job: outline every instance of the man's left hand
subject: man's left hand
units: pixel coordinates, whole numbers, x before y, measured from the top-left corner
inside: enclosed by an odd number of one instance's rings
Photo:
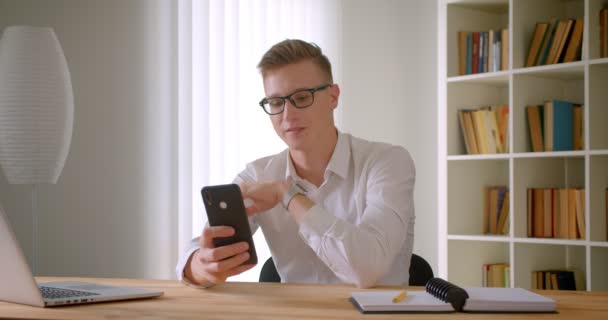
[[[240,184],[241,191],[244,199],[248,199],[253,202],[250,206],[246,207],[246,211],[249,217],[259,213],[271,209],[281,202],[283,195],[289,188],[289,183],[286,179],[282,181],[278,181],[261,183],[254,183],[244,182]]]

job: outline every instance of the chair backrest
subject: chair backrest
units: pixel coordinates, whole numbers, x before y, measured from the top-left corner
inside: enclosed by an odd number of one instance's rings
[[[263,265],[260,273],[259,282],[281,282],[281,279],[277,271],[272,258],[271,256]]]
[[[427,281],[433,278],[433,272],[431,267],[425,259],[415,254],[412,254],[409,270],[409,286],[425,286]],[[270,257],[264,264],[260,273],[259,282],[282,282],[274,264],[272,257]]]

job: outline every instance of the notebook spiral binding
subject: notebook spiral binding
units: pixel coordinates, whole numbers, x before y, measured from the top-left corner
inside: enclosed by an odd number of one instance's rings
[[[466,300],[469,296],[465,290],[451,283],[440,278],[433,278],[428,281],[426,285],[426,291],[430,294],[443,301],[451,304],[453,308],[457,311],[462,311],[463,307],[465,304]]]

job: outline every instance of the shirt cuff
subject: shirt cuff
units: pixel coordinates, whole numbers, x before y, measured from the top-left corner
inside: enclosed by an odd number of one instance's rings
[[[318,253],[325,235],[332,229],[336,222],[336,218],[328,213],[320,205],[314,205],[300,222],[299,227],[299,232],[304,241],[316,252]]]
[[[199,289],[205,289],[210,288],[216,285],[215,283],[210,282],[200,285],[192,283],[186,276],[182,274],[181,280],[181,283],[187,285],[187,286]]]
[[[177,279],[181,282],[184,277],[184,269],[190,257],[195,251],[199,249],[199,246],[193,246],[187,250],[181,257],[176,267],[176,271]]]
[[[185,276],[184,272],[185,266],[187,262],[195,251],[199,249],[198,247],[194,247],[190,249],[183,255],[176,268],[177,274],[178,279],[181,283],[194,288],[200,289],[204,289],[209,288],[215,286],[215,284],[211,282],[199,285],[193,283]]]

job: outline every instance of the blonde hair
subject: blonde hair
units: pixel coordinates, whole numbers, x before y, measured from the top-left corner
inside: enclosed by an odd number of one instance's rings
[[[257,66],[263,77],[265,76],[268,71],[305,60],[309,59],[315,63],[327,76],[329,81],[333,83],[333,78],[331,68],[331,64],[326,56],[322,52],[321,48],[315,44],[296,39],[287,39],[272,46],[263,56]]]

